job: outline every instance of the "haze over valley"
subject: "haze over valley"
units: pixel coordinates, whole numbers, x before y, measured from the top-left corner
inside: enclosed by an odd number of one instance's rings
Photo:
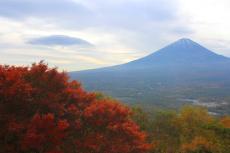
[[[85,71],[70,72],[70,78],[80,80],[86,89],[92,91],[100,91],[127,103],[132,104],[140,104],[150,106],[166,107],[171,108],[177,108],[185,104],[190,104],[208,107],[210,112],[218,114],[225,114],[229,113],[230,103],[230,97],[229,93],[230,89],[230,58],[215,53],[195,42],[189,39],[183,38],[145,57],[120,65]]]

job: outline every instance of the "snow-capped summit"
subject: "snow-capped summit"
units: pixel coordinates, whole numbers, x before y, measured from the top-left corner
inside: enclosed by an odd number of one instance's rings
[[[228,58],[217,54],[204,47],[192,40],[187,38],[183,38],[151,54],[143,58],[128,63],[129,66],[136,65],[144,65],[148,66],[160,64],[180,64],[187,64],[198,63],[196,64],[204,63],[217,62],[225,60],[229,60]]]

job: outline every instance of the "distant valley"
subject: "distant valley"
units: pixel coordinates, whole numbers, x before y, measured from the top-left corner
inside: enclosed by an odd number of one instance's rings
[[[120,65],[97,69],[82,71],[71,72],[69,73],[72,79],[76,79],[83,83],[85,88],[90,91],[99,91],[114,97],[128,104],[141,104],[147,107],[177,108],[185,104],[191,104],[204,106],[209,109],[210,113],[219,114],[230,114],[230,58],[217,54],[189,39],[183,38],[143,58]]]

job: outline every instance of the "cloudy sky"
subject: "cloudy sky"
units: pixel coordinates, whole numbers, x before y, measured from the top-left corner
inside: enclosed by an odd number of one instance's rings
[[[26,65],[43,60],[53,66],[57,66],[62,70],[70,71],[88,69],[113,65],[124,63],[142,57],[151,53],[162,47],[183,37],[189,38],[194,40],[219,54],[230,57],[230,0],[127,0],[0,0],[0,64],[5,64]]]

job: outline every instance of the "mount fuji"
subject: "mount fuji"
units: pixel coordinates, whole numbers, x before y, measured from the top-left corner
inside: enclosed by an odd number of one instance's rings
[[[229,93],[230,89],[230,58],[217,54],[189,39],[183,38],[145,57],[123,64],[109,67],[90,70],[70,72],[70,76],[72,79],[76,79],[83,83],[84,87],[88,90],[93,91],[100,91],[112,96],[127,103],[139,103],[167,107],[177,107],[180,105],[193,101],[201,101],[205,103],[210,102],[220,103],[228,101],[230,107],[230,97]]]

